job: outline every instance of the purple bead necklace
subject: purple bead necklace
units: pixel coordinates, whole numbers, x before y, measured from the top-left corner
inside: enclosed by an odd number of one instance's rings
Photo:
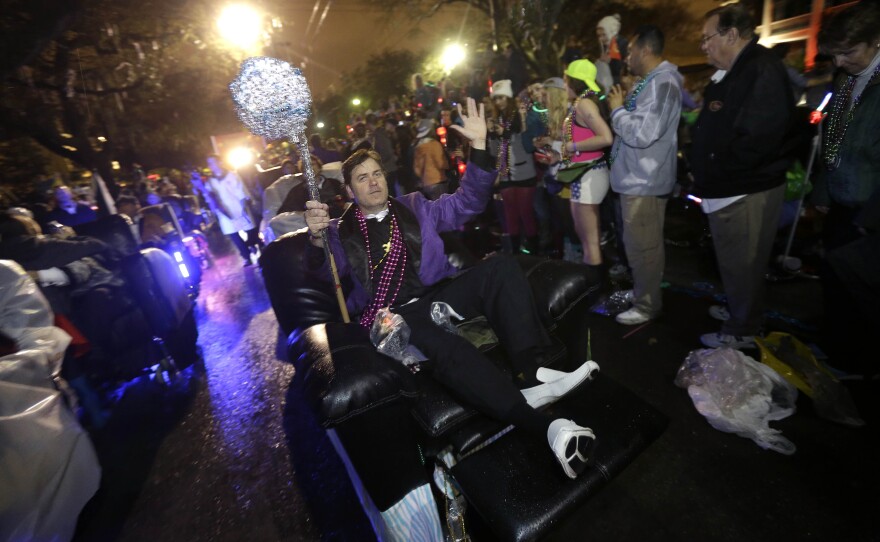
[[[391,218],[391,235],[388,249],[383,258],[387,258],[381,272],[378,282],[376,276],[379,265],[373,266],[369,236],[366,219],[360,208],[356,206],[355,213],[365,243],[371,283],[377,284],[373,299],[363,313],[359,323],[368,330],[371,326],[379,309],[392,305],[396,300],[404,279],[404,272],[407,260],[407,255],[395,214],[393,212],[389,212]],[[398,279],[393,293],[389,295],[392,280],[396,275]],[[392,202],[388,201],[389,211]]]

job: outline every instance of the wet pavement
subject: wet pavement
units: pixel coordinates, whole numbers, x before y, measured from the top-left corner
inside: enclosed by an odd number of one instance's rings
[[[343,468],[322,431],[289,389],[295,370],[284,360],[284,346],[257,267],[243,268],[237,254],[218,257],[214,267],[206,271],[196,309],[203,363],[186,369],[168,386],[143,378],[127,387],[120,402],[114,405],[110,425],[93,434],[104,468],[102,489],[81,517],[77,540],[155,541],[160,540],[320,540],[323,536],[352,540],[368,538],[371,534],[353,492],[345,484]]]
[[[280,334],[257,267],[242,268],[237,254],[216,257],[216,265],[205,273],[196,311],[203,362],[185,370],[168,385],[145,378],[128,386],[116,404],[108,427],[91,431],[103,468],[102,488],[81,516],[76,541],[179,541],[374,540],[373,534],[331,445],[296,393],[295,370],[285,359],[285,340]],[[718,329],[705,311],[721,292],[710,246],[706,241],[700,211],[677,200],[670,203],[667,226],[668,245],[664,316],[635,329],[621,326],[605,315],[591,314],[585,323],[593,338],[593,357],[607,374],[671,417],[670,429],[615,480],[549,534],[548,540],[880,540],[876,514],[880,507],[875,485],[880,484],[877,383],[848,384],[868,426],[855,430],[819,419],[804,396],[798,401],[798,414],[775,424],[799,447],[791,458],[759,449],[752,441],[712,429],[696,411],[686,393],[671,383],[687,352],[699,348],[698,335]],[[822,315],[818,281],[800,277],[768,285],[768,330],[789,331],[806,342],[813,340]],[[493,540],[477,518],[471,518],[469,528],[476,541]]]

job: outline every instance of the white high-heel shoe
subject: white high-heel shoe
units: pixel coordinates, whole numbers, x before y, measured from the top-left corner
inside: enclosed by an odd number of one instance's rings
[[[521,392],[530,406],[536,409],[556,401],[576,388],[586,381],[592,378],[600,367],[593,361],[587,361],[574,371],[568,373],[543,367],[538,369],[536,377],[542,384],[521,390]]]

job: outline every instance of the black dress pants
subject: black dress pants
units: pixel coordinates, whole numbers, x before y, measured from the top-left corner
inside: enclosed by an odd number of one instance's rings
[[[249,260],[250,256],[250,247],[255,247],[262,248],[262,243],[259,237],[259,228],[254,228],[250,230],[246,230],[247,237],[246,241],[242,239],[238,231],[227,235],[227,236],[237,248],[243,259]]]
[[[483,261],[414,302],[392,309],[404,318],[411,330],[410,343],[420,349],[429,359],[423,366],[426,371],[463,402],[496,419],[510,423],[514,422],[510,417],[514,407],[526,401],[511,378],[500,369],[466,339],[435,325],[430,316],[432,302],[445,302],[466,319],[484,315],[509,356],[550,346],[550,339],[539,317],[528,281],[520,266],[512,257],[497,255]]]

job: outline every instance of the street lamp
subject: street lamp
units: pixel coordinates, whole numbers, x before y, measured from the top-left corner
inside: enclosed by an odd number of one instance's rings
[[[227,162],[235,171],[254,162],[255,158],[254,153],[249,148],[241,147],[235,147],[229,151],[226,157]]]
[[[234,46],[246,50],[254,50],[259,43],[263,30],[263,24],[261,14],[249,6],[242,4],[233,4],[225,7],[221,12],[217,20],[217,27],[224,39]]]
[[[448,45],[443,52],[440,59],[446,73],[450,73],[456,66],[463,62],[466,54],[464,48],[458,44],[454,43]]]

